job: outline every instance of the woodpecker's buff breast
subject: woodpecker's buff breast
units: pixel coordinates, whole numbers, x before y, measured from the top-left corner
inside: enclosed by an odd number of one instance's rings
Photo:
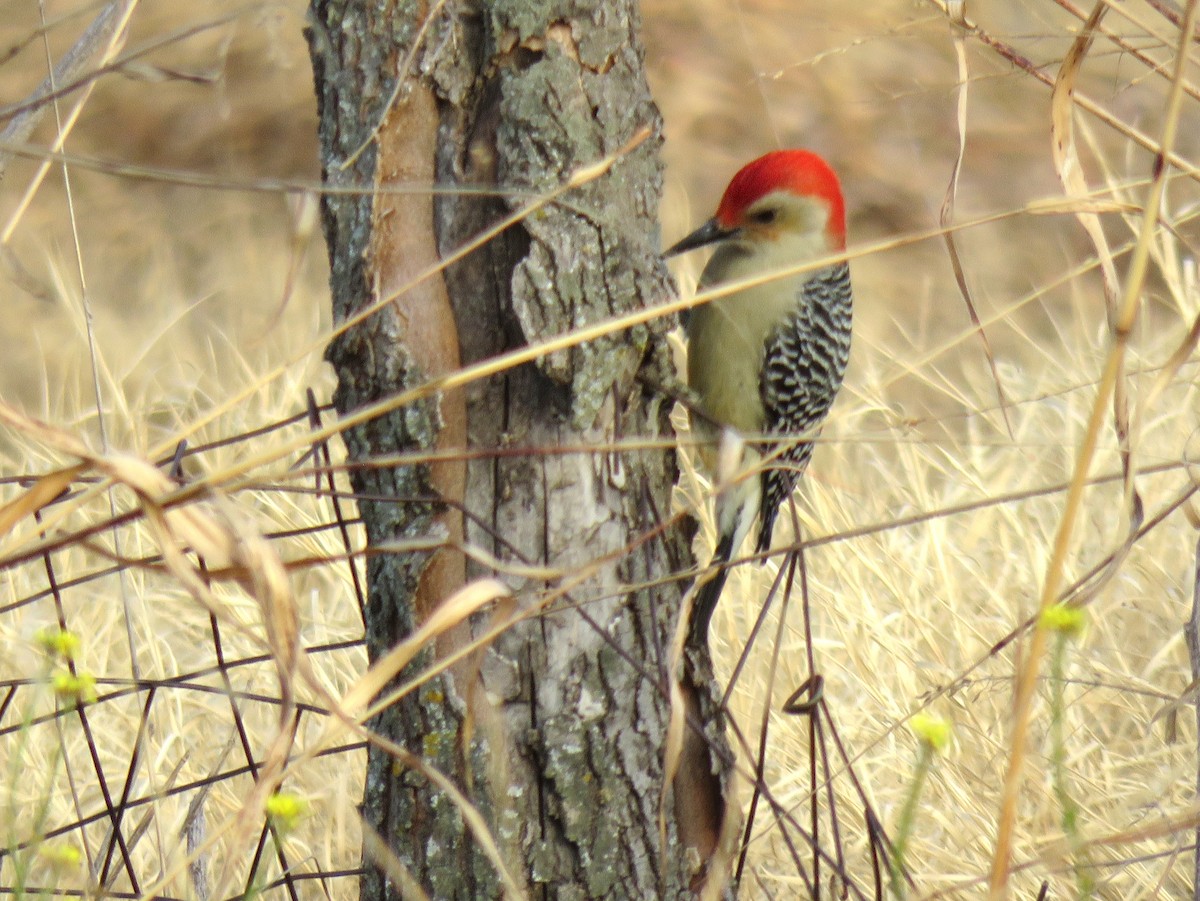
[[[779,505],[788,497],[811,456],[813,439],[838,393],[849,357],[852,291],[845,262],[799,272],[790,272],[845,249],[845,206],[836,174],[818,155],[804,149],[771,152],[745,166],[732,178],[713,218],[666,252],[668,256],[710,244],[716,248],[700,279],[700,291],[735,282],[762,280],[692,309],[686,325],[689,349],[688,381],[697,398],[699,415],[692,417],[694,430],[701,440],[715,445],[720,429],[733,428],[749,441],[744,468],[765,461],[761,476],[747,478],[723,491],[717,502],[718,565],[727,561],[758,516],[758,549],[767,550]],[[709,598],[697,603],[714,605],[724,575],[710,583]],[[697,610],[706,631],[709,611]]]

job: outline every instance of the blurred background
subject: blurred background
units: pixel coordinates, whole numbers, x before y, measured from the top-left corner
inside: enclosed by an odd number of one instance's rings
[[[901,724],[924,705],[955,723],[954,750],[936,763],[919,809],[909,858],[920,897],[976,897],[993,848],[1018,652],[989,649],[1034,611],[1110,341],[1096,247],[1073,215],[1052,152],[1051,86],[1088,12],[1064,0],[976,0],[965,5],[973,30],[952,26],[940,2],[883,0],[860,4],[775,0],[647,0],[642,7],[648,76],[665,120],[664,246],[710,216],[729,177],[745,161],[779,146],[817,149],[840,171],[848,208],[857,323],[851,373],[799,498],[800,524],[817,545],[808,555],[815,646],[841,733],[882,822],[891,827],[912,783],[918,743]],[[276,191],[275,182],[317,185],[316,124],[302,3],[142,0],[124,50],[133,59],[99,80],[68,140],[70,198],[58,163],[27,202],[41,159],[10,156],[0,184],[1,398],[98,446],[97,384],[110,445],[139,454],[236,435],[302,411],[306,388],[324,403],[333,385],[320,353],[329,322],[326,257],[312,194]],[[1193,679],[1180,626],[1189,613],[1196,531],[1186,515],[1197,443],[1196,351],[1187,334],[1200,309],[1195,265],[1200,96],[1193,41],[1175,151],[1187,166],[1172,172],[1128,358],[1136,467],[1149,519],[1160,514],[1091,598],[1088,633],[1066,653],[1065,771],[1080,807],[1085,854],[1066,851],[1050,752],[1046,690],[1040,690],[1016,845],[1018,897],[1033,897],[1045,878],[1059,898],[1085,893],[1082,866],[1105,898],[1180,897],[1190,893],[1197,735],[1177,701]],[[1102,225],[1123,278],[1155,159],[1142,145],[1161,136],[1179,34],[1170,2],[1114,3],[1078,74],[1078,92],[1096,111],[1076,114],[1077,170],[1105,208]],[[0,0],[0,107],[22,102],[46,78],[47,54],[58,60],[100,8],[79,0]],[[297,832],[298,858],[328,870],[357,865],[357,763],[314,772],[299,788],[335,827]],[[772,679],[773,709],[806,676],[799,612],[790,612],[775,671],[764,638],[733,687],[730,710],[748,734],[756,734]],[[1065,568],[1068,584],[1114,556],[1125,539],[1127,505],[1118,480],[1088,490]],[[351,640],[358,615],[346,573],[309,572],[298,587],[309,642]],[[776,569],[738,570],[713,627],[724,679],[729,677]],[[207,618],[143,597],[134,626],[165,674],[183,666]],[[784,802],[801,804],[807,794],[807,725],[773,712],[765,778]],[[745,897],[791,897],[798,884],[779,832],[764,818],[752,844]],[[54,617],[45,605],[17,603],[44,587],[45,573],[9,570],[0,641],[21,648]],[[966,148],[949,222],[972,298],[987,332],[1006,407],[937,228],[962,138]],[[161,715],[156,742],[196,744],[188,767],[203,771],[226,738],[183,709]],[[121,616],[87,593],[67,601],[98,619],[90,666],[103,673]],[[0,433],[5,475],[44,471],[53,461],[19,435]],[[259,513],[281,531],[313,516],[299,505],[264,502]],[[365,659],[355,649],[330,659],[329,685],[348,685]],[[1109,416],[1094,471],[1112,477],[1121,469]],[[36,666],[32,652],[14,654],[1,677],[15,680]],[[188,808],[184,797],[158,815],[177,830]],[[51,114],[29,140],[45,149],[57,133]],[[685,259],[676,272],[689,291],[703,260]],[[702,508],[704,479],[689,473],[684,494]],[[249,451],[217,449],[199,465],[216,467]],[[226,785],[214,795],[231,812],[239,793]],[[337,898],[353,895],[351,880],[325,884]],[[53,816],[73,816],[65,787]],[[844,840],[862,850],[861,823]],[[338,552],[314,537],[312,554]],[[96,373],[85,324],[94,325]],[[965,132],[957,115],[965,91]]]

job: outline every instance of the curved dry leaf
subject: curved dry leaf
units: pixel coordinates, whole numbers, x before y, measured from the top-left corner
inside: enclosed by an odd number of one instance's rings
[[[1051,121],[1052,153],[1057,173],[1068,197],[1081,205],[1073,212],[1095,247],[1101,265],[1107,310],[1111,324],[1116,310],[1118,281],[1111,252],[1097,214],[1087,207],[1094,202],[1084,177],[1075,139],[1074,124],[1074,94],[1080,68],[1094,40],[1096,29],[1107,11],[1105,2],[1098,2],[1064,58],[1053,86],[1051,100]]]
[[[136,493],[144,509],[151,505],[163,511],[167,531],[181,547],[189,549],[204,558],[207,566],[218,572],[234,566],[237,556],[237,539],[228,524],[221,524],[203,502],[193,501],[164,508],[162,501],[178,490],[178,486],[161,470],[147,461],[130,455],[116,453],[92,458],[93,466],[116,483],[124,485]]]
[[[6,535],[23,519],[32,516],[59,497],[84,470],[84,466],[76,466],[71,468],[51,473],[37,480],[30,489],[12,501],[0,507],[0,536]]]
[[[258,605],[265,630],[269,649],[277,668],[282,700],[281,717],[285,722],[291,718],[298,661],[301,651],[299,617],[287,572],[274,547],[268,542],[249,516],[242,513],[222,494],[213,497],[225,527],[223,533],[230,541],[232,561],[244,588],[254,599]]]
[[[467,585],[443,601],[420,627],[371,667],[343,696],[341,706],[343,710],[351,711],[365,706],[424,648],[440,635],[465,621],[489,603],[511,594],[508,587],[497,579],[481,579]]]
[[[683,756],[687,709],[679,677],[682,672],[686,638],[697,588],[694,582],[681,601],[681,614],[677,620],[670,651],[669,682],[669,715],[664,752],[664,773],[659,802],[658,823],[660,847],[666,850],[668,795],[675,781]]]

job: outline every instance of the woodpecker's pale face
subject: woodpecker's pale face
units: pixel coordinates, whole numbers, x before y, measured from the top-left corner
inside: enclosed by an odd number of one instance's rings
[[[725,232],[722,249],[726,247],[736,253],[754,257],[756,269],[782,268],[826,256],[840,249],[830,233],[831,207],[823,197],[797,195],[787,190],[777,190],[766,195],[746,208],[738,219]]]
[[[823,256],[845,248],[845,221],[844,204],[836,175],[819,156],[804,150],[786,150],[767,154],[744,167],[732,179],[713,218],[667,251],[667,256],[719,242],[728,257],[751,255],[759,268],[776,264],[784,266]]]

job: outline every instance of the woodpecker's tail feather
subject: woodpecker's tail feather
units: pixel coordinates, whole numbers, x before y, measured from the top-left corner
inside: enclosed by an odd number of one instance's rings
[[[785,490],[790,493],[798,477],[793,477],[790,484],[783,488],[773,485],[773,481],[778,481],[777,470],[772,469],[764,472],[762,478],[763,497],[771,497],[771,502],[762,504],[759,511],[760,527],[755,546],[756,552],[761,554],[770,550],[774,526],[780,507],[774,500],[773,494],[780,493]],[[788,473],[785,478],[792,475]],[[765,562],[765,557],[760,563]]]
[[[731,533],[721,537],[716,546],[708,568],[716,568],[711,578],[700,587],[693,603],[691,615],[689,644],[694,646],[706,642],[710,621],[720,597],[728,576],[728,566],[733,554],[735,535]]]

